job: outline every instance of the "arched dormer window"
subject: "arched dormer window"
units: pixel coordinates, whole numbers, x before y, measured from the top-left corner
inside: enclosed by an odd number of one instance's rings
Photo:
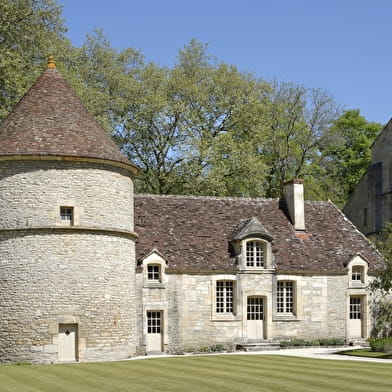
[[[256,240],[251,239],[253,240],[248,240],[244,243],[246,243],[245,248],[246,246],[245,261],[246,267],[259,267],[263,268],[264,266],[265,244],[265,243],[266,242],[255,239]]]
[[[233,250],[238,262],[239,268],[245,270],[259,270],[272,268],[272,260],[271,243],[273,239],[270,234],[257,218],[252,218],[246,221],[242,221],[230,238],[232,247]]]

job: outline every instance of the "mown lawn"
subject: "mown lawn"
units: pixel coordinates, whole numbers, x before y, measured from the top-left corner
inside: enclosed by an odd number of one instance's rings
[[[346,350],[340,353],[341,355],[354,356],[368,357],[373,358],[388,359],[392,359],[392,353],[377,352],[373,352],[370,348],[364,348],[360,349]],[[391,363],[392,365],[392,360]]]
[[[30,365],[0,365],[0,391],[19,392],[41,391],[56,392],[60,391],[85,392],[100,391],[104,392],[149,391],[183,391],[190,392],[219,391],[232,392],[262,391],[313,392],[336,391],[390,392],[392,388],[392,364],[314,359],[267,355],[242,355],[224,356],[215,356],[155,358],[141,360],[114,362],[34,366]]]

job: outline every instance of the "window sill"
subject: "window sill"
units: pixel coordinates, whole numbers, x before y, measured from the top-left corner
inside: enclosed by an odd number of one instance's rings
[[[275,270],[270,268],[256,267],[240,267],[239,269],[239,273],[259,274],[262,273],[268,273],[270,274],[275,273]]]
[[[274,321],[282,321],[287,322],[300,321],[300,319],[297,315],[293,314],[284,314],[280,315],[274,315],[273,320]]]
[[[237,322],[242,320],[236,315],[232,314],[214,314],[212,317],[211,321],[216,322],[229,322],[233,321]]]
[[[165,289],[165,285],[163,283],[159,282],[146,282],[143,284],[143,288],[152,289]]]
[[[356,283],[358,282],[353,283],[355,282],[350,282],[349,288],[358,289],[358,288],[360,289],[364,289],[368,286],[364,283],[362,282]]]

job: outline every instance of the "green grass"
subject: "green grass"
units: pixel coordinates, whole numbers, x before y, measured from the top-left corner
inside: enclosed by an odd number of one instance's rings
[[[361,349],[356,349],[343,351],[339,354],[343,355],[354,356],[366,357],[384,359],[392,359],[392,353],[377,352],[373,352],[370,348],[363,348]],[[391,363],[392,365],[392,360]]]
[[[334,392],[339,391],[354,392],[390,392],[392,383],[392,364],[314,359],[267,355],[219,355],[215,356],[202,356],[155,358],[132,361],[33,366],[0,365],[0,392],[21,392],[92,392],[163,391],[173,391],[200,392],[209,391],[242,392],[259,391],[272,392],[276,391],[289,392]]]

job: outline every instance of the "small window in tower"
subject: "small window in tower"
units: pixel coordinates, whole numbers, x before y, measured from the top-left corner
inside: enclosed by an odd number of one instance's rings
[[[72,226],[73,224],[73,207],[60,207],[60,216],[61,222],[67,225]]]
[[[367,208],[363,208],[363,225],[365,228],[368,224],[368,210]]]

